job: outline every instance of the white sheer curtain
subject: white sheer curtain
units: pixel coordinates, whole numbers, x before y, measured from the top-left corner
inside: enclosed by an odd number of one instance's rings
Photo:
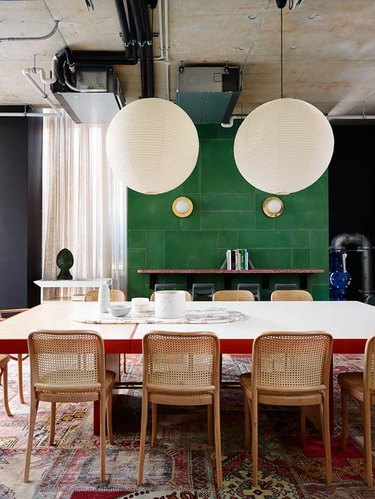
[[[74,255],[74,265],[70,271],[74,278],[112,277],[114,289],[126,290],[126,235],[127,231],[126,216],[126,189],[120,181],[116,179],[106,163],[105,150],[106,125],[75,124],[64,111],[62,117],[44,118],[43,145],[43,279],[54,279],[57,275],[56,257],[61,248],[68,248]],[[60,295],[59,290],[50,290],[46,298]]]

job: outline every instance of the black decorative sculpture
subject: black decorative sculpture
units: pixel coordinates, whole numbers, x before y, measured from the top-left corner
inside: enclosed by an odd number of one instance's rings
[[[73,254],[67,248],[63,248],[58,254],[56,258],[56,263],[60,271],[57,277],[58,280],[70,280],[74,278],[68,270],[73,266],[74,262]]]

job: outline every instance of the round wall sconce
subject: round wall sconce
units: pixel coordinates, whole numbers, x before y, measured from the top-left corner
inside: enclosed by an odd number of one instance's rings
[[[183,218],[187,217],[192,213],[193,209],[193,205],[192,201],[188,198],[183,196],[177,198],[173,201],[172,208],[173,213],[178,217]]]
[[[265,199],[263,203],[263,211],[265,215],[271,218],[275,218],[280,216],[283,213],[284,209],[284,205],[282,201],[282,200],[277,197],[272,196]]]

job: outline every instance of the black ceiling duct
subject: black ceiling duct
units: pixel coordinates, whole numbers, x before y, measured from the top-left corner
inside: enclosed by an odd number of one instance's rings
[[[80,112],[86,114],[85,109],[87,105],[95,106],[95,101],[106,102],[100,94],[113,94],[115,99],[110,101],[115,103],[112,111],[105,113],[104,121],[98,122],[108,122],[109,117],[124,105],[119,84],[112,67],[114,65],[136,65],[140,60],[141,68],[141,98],[154,97],[153,42],[149,14],[149,8],[155,8],[158,1],[150,2],[143,0],[127,0],[126,7],[123,0],[115,0],[115,4],[121,31],[120,35],[124,45],[124,51],[72,51],[68,46],[61,50],[55,55],[57,81],[51,85],[51,90],[59,101],[71,116],[76,123],[84,122],[72,108],[78,106]],[[100,104],[103,109],[109,104]],[[95,115],[88,119],[98,119]],[[86,94],[91,94],[89,98]]]

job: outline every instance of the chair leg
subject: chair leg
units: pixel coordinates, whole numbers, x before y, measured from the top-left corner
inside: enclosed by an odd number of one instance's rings
[[[212,404],[211,404],[207,406],[207,420],[208,438],[208,442],[209,446],[212,446],[213,444],[213,434],[214,436],[213,429],[213,408]]]
[[[23,361],[22,354],[17,354],[18,374],[18,378],[19,396],[20,402],[21,404],[25,404],[23,389],[23,367],[22,363]]]
[[[100,471],[100,479],[103,483],[106,478],[106,431],[106,402],[105,393],[102,392],[100,395]]]
[[[220,413],[220,391],[217,393],[215,390],[214,397],[214,423],[215,445],[216,464],[217,474],[217,484],[218,488],[221,488],[223,484],[222,469],[222,463],[221,440],[221,436]]]
[[[365,453],[366,473],[366,480],[369,487],[373,486],[372,460],[371,430],[371,408],[370,401],[369,397],[365,396],[364,401],[363,407],[364,417],[364,449]]]
[[[252,457],[253,471],[252,475],[253,481],[253,487],[258,487],[258,419],[257,394],[253,394],[252,402],[251,417],[252,444]]]
[[[29,429],[27,446],[24,473],[24,481],[26,484],[29,480],[29,474],[32,448],[34,431],[35,429],[35,424],[38,408],[38,402],[33,395],[31,397],[30,406],[29,425]]]
[[[156,402],[151,404],[152,410],[152,426],[151,443],[151,447],[155,447],[157,443],[157,430],[158,426],[157,411],[157,406]]]
[[[108,437],[108,439],[110,444],[113,445],[114,443],[113,429],[112,420],[112,401],[113,403],[112,396],[112,388],[110,392],[107,396],[106,407],[107,431]]]
[[[3,400],[4,406],[6,413],[8,416],[12,416],[9,406],[8,393],[8,364],[5,364],[3,368]]]
[[[50,446],[54,445],[55,429],[56,409],[56,402],[51,402],[50,419],[50,429],[49,444]]]
[[[142,485],[143,481],[143,474],[145,455],[146,433],[147,429],[148,407],[148,394],[146,390],[143,390],[142,399],[142,408],[141,421],[140,444],[139,459],[138,474],[137,485]]]
[[[251,423],[250,410],[250,403],[251,403],[246,396],[245,394],[244,397],[244,446],[247,450],[250,446],[250,427]]]
[[[329,409],[328,395],[324,395],[322,405],[323,405],[322,410],[323,414],[322,415],[322,429],[324,446],[325,450],[326,468],[326,475],[327,485],[332,485],[332,464],[331,451],[330,432]]]
[[[341,387],[341,406],[342,426],[342,430],[341,449],[345,449],[347,445],[348,435],[348,395]]]
[[[306,446],[307,437],[306,426],[306,408],[305,406],[301,406],[300,409],[300,424],[301,440],[301,444],[302,446]]]

